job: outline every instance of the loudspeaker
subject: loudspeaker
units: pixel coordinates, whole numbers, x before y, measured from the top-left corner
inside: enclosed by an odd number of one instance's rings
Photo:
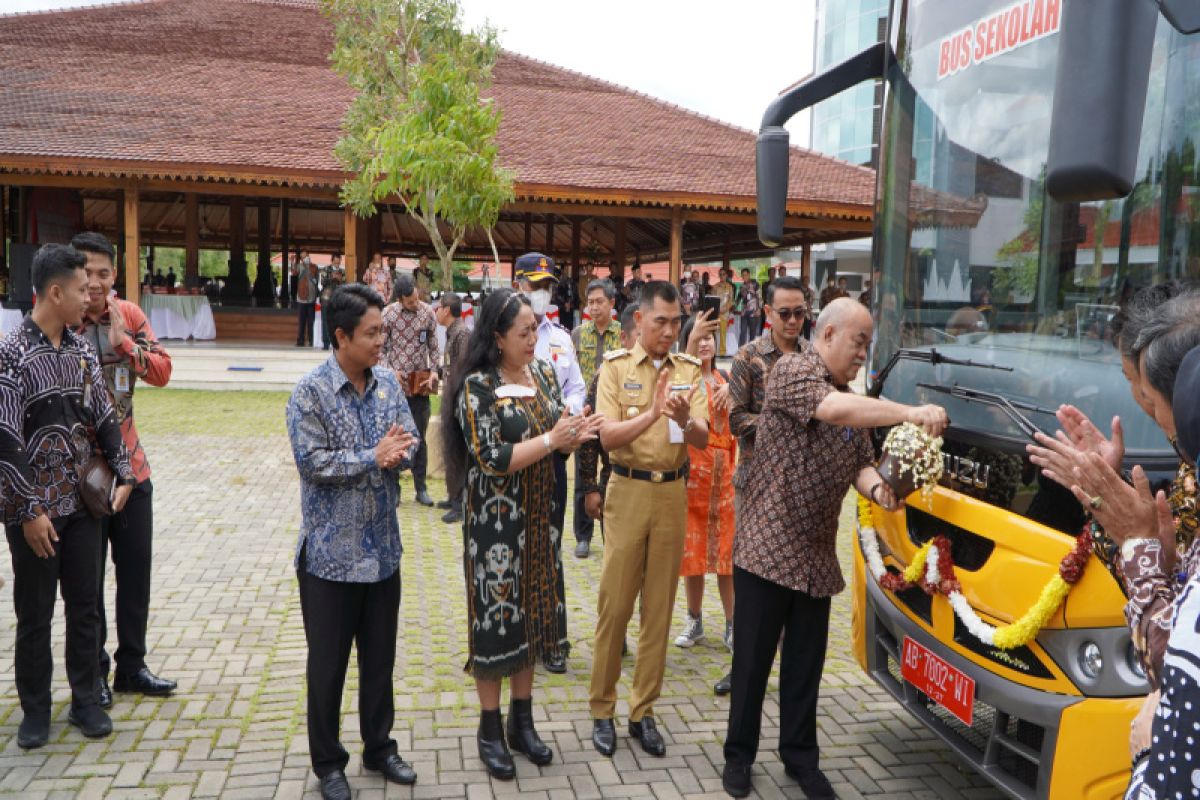
[[[9,265],[10,275],[8,301],[8,305],[24,310],[29,310],[33,304],[33,289],[31,271],[34,256],[39,248],[37,244],[22,244],[12,243],[9,250]]]

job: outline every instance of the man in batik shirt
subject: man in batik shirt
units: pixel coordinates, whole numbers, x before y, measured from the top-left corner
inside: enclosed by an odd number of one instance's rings
[[[352,644],[358,651],[360,727],[364,740],[363,767],[382,773],[389,782],[414,784],[417,773],[399,755],[391,731],[394,720],[393,677],[401,586],[399,570],[402,549],[396,509],[398,497],[397,471],[406,467],[417,438],[416,427],[397,378],[388,368],[377,366],[383,345],[382,300],[371,288],[354,284],[338,288],[329,303],[335,353],[298,382],[287,407],[288,431],[301,482],[302,523],[295,559],[307,645],[307,725],[312,766],[325,800],[350,800],[350,791],[344,772],[350,758],[339,740],[341,697]]]

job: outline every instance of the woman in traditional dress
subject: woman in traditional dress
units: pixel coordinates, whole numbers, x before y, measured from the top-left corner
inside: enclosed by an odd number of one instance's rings
[[[491,293],[482,305],[461,366],[456,364],[444,397],[442,420],[444,455],[448,474],[464,474],[464,561],[467,595],[469,656],[466,669],[475,679],[481,707],[478,743],[480,757],[491,776],[504,780],[513,778],[516,770],[508,746],[538,765],[549,764],[554,754],[534,730],[532,711],[533,666],[546,654],[566,655],[566,609],[557,598],[556,585],[561,582],[561,562],[555,556],[560,531],[553,528],[554,479],[551,452],[568,453],[597,435],[600,417],[568,416],[552,365],[534,358],[537,322],[526,298],[508,289]],[[502,725],[499,705],[502,679],[509,678],[512,702],[506,732]]]
[[[701,331],[696,337],[692,335],[697,317],[692,317],[684,327],[681,337],[701,360],[711,423],[708,447],[700,450],[689,446],[689,473],[687,481],[688,511],[685,544],[681,572],[685,585],[688,616],[684,630],[674,641],[678,647],[690,647],[704,638],[704,631],[701,612],[706,574],[716,574],[725,617],[723,642],[732,650],[733,589],[732,564],[733,537],[735,532],[733,475],[736,463],[736,439],[730,431],[727,391],[721,391],[728,381],[714,366],[717,345],[713,333]]]

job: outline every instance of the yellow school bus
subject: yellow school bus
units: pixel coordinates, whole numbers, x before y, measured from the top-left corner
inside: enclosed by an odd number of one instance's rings
[[[881,110],[873,249],[875,330],[868,391],[905,403],[938,402],[949,411],[941,483],[893,514],[864,502],[853,551],[853,643],[860,666],[914,716],[1002,791],[1015,798],[1111,798],[1121,796],[1129,777],[1128,725],[1149,689],[1123,616],[1123,589],[1094,554],[1059,608],[1019,646],[998,647],[979,626],[1008,626],[1027,615],[1089,522],[1072,494],[1043,477],[1024,453],[1034,431],[1054,432],[1059,404],[1076,405],[1104,430],[1119,415],[1126,433],[1126,466],[1141,464],[1159,481],[1169,479],[1178,463],[1170,443],[1132,399],[1109,328],[1121,302],[1142,287],[1200,272],[1200,3],[1148,0],[894,0],[884,41],[787,91],[767,110],[758,142],[759,231],[767,245],[781,241],[785,223],[789,116],[818,102],[838,102],[843,92],[874,92]],[[941,594],[883,587],[867,556],[886,572],[901,575],[934,536],[948,544],[963,603],[957,609]]]

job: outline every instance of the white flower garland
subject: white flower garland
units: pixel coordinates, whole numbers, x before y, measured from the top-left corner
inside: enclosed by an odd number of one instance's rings
[[[971,606],[961,591],[952,591],[947,597],[951,606],[958,617],[974,636],[988,646],[993,646],[996,628],[983,620]],[[861,548],[870,574],[878,583],[887,574],[880,552],[877,533],[874,528],[859,524],[859,531]],[[925,564],[926,581],[936,587],[940,582],[937,547],[931,546],[928,551]]]

